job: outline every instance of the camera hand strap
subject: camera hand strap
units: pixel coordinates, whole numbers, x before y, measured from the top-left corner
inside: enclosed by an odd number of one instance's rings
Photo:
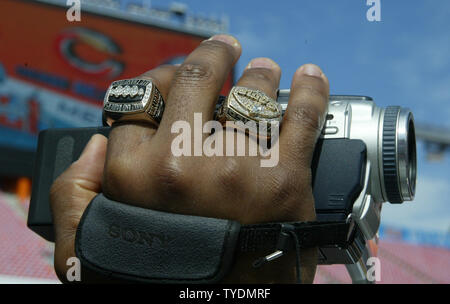
[[[75,245],[76,254],[84,267],[109,278],[131,281],[158,283],[210,283],[219,282],[230,270],[236,252],[260,252],[269,254],[254,262],[253,266],[258,267],[265,263],[281,256],[287,251],[295,249],[297,254],[297,276],[300,277],[300,266],[298,260],[301,248],[309,248],[319,246],[332,246],[337,245],[345,248],[349,242],[348,237],[350,225],[344,222],[329,222],[325,223],[315,222],[271,223],[249,225],[241,225],[235,221],[222,219],[167,213],[128,205],[110,200],[100,193],[90,203],[83,215],[77,230]]]

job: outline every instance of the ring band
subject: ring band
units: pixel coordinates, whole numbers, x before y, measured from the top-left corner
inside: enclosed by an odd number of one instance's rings
[[[235,86],[231,90],[229,94],[217,111],[216,118],[219,121],[224,124],[228,121],[239,121],[245,124],[250,121],[256,122],[256,127],[259,129],[261,122],[265,122],[267,127],[267,137],[270,137],[270,127],[272,123],[281,121],[282,115],[282,110],[281,105],[261,91],[244,87]]]
[[[150,122],[155,125],[159,125],[164,111],[165,104],[160,92],[151,80],[134,78],[136,79],[129,79],[114,81],[108,89],[104,99],[103,110],[103,118],[104,124],[110,126],[117,121],[139,121]]]

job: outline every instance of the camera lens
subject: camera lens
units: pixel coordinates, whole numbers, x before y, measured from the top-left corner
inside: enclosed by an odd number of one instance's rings
[[[412,116],[408,124],[408,173],[410,185],[410,193],[411,191],[413,198],[415,194],[416,181],[417,167],[416,144],[415,130],[413,118],[412,120]]]
[[[416,143],[414,122],[413,115],[409,109],[393,106],[385,109],[383,124],[382,153],[384,183],[385,189],[388,201],[392,203],[401,203],[405,201],[413,200],[415,194],[417,162],[416,157]]]

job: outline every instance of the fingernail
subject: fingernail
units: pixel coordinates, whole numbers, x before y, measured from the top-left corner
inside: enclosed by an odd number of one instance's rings
[[[215,35],[208,39],[208,40],[212,40],[219,41],[226,43],[232,46],[236,49],[240,51],[241,47],[241,46],[238,40],[232,36],[231,35],[219,34],[220,35]]]
[[[298,71],[303,74],[310,76],[321,77],[322,75],[322,71],[317,65],[311,64],[306,64],[302,66],[301,66]]]
[[[280,69],[280,68],[277,63],[276,63],[272,60],[268,58],[254,58],[256,59],[252,59],[245,69],[255,68],[259,68],[276,69]]]

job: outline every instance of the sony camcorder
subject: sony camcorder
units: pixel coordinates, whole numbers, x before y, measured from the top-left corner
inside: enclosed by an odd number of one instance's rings
[[[368,241],[375,237],[379,227],[383,202],[400,203],[413,200],[415,192],[416,176],[416,147],[413,114],[407,109],[395,105],[384,108],[377,107],[370,97],[356,96],[336,96],[330,96],[329,109],[321,136],[317,143],[312,164],[313,182],[313,191],[318,222],[337,222],[350,223],[346,244],[320,246],[319,264],[355,264],[360,260]],[[52,220],[49,203],[49,191],[52,183],[70,164],[78,158],[87,142],[93,134],[98,133],[108,136],[110,127],[94,127],[71,129],[50,129],[42,131],[39,136],[28,221],[28,226],[47,240],[53,241],[53,233]],[[280,90],[277,101],[286,109],[290,90]]]
[[[361,96],[331,95],[325,124],[320,138],[317,142],[312,166],[313,180],[313,190],[318,221],[354,221],[353,242],[346,248],[332,247],[320,248],[320,264],[352,264],[358,261],[368,241],[375,237],[379,227],[383,202],[398,204],[414,199],[416,182],[416,141],[413,115],[410,110],[397,106],[390,106],[384,109],[376,106],[371,97]],[[290,90],[279,90],[278,102],[286,109]]]

